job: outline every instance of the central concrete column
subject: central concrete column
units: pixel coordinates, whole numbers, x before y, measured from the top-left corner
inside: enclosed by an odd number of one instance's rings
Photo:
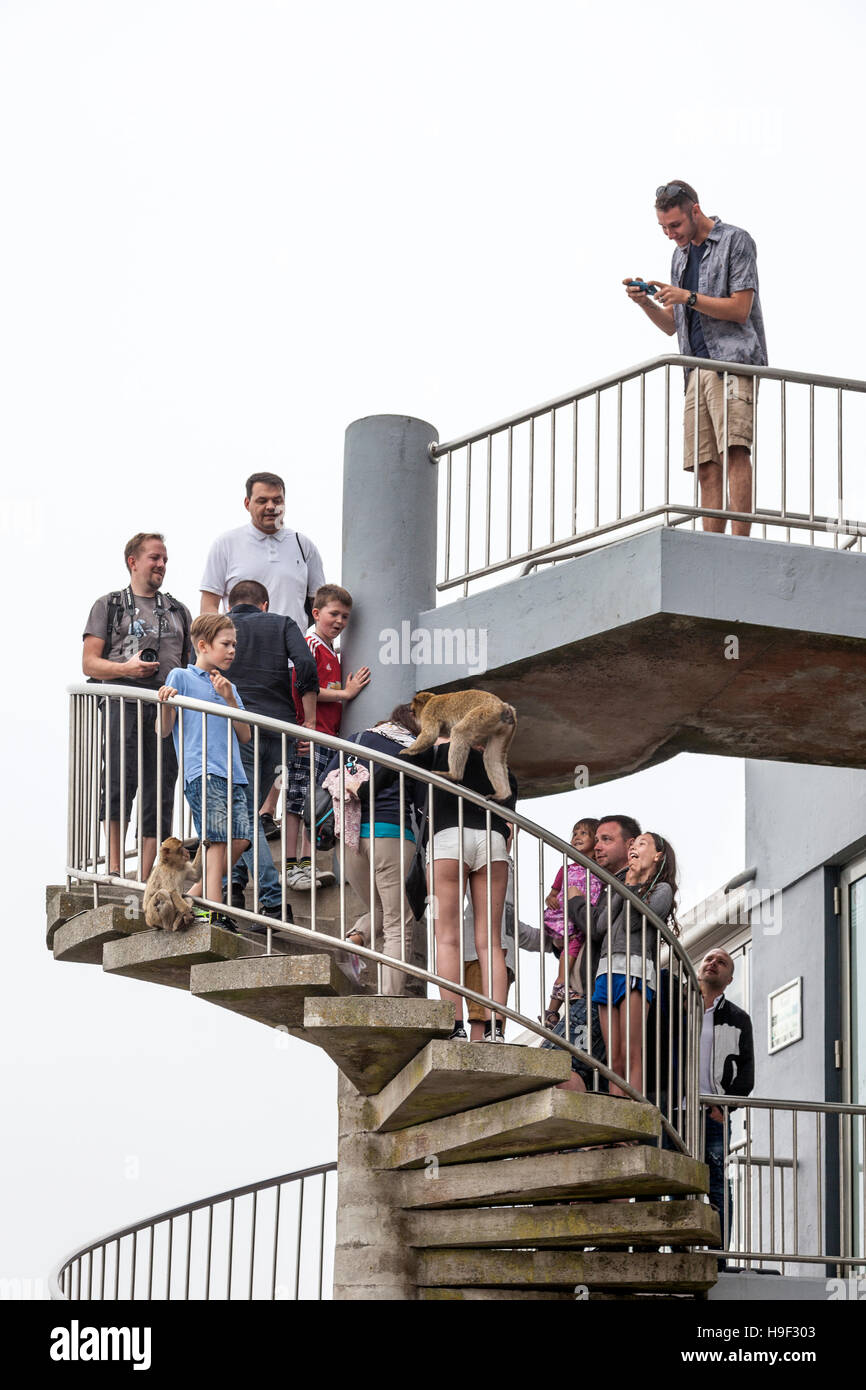
[[[404,1213],[396,1201],[397,1173],[376,1170],[376,1137],[365,1128],[365,1099],[341,1072],[338,1083],[338,1112],[339,1116],[337,1220],[334,1272],[334,1300],[403,1301],[416,1299],[413,1250],[406,1243],[403,1230]]]
[[[418,614],[434,607],[437,534],[437,465],[431,461],[427,448],[439,435],[430,423],[404,416],[384,415],[363,418],[352,423],[346,431],[343,490],[343,583],[354,599],[353,613],[342,647],[343,676],[365,664],[373,673],[369,687],[344,708],[342,730],[344,736],[387,718],[394,705],[413,698],[417,667],[411,663],[409,634],[416,626]]]

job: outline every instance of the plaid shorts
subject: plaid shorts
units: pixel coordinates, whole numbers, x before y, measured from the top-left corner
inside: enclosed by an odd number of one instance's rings
[[[205,838],[214,843],[227,843],[227,802],[228,784],[227,779],[215,774],[207,774],[207,825]],[[249,841],[251,833],[245,786],[234,783],[232,789],[232,838]],[[185,787],[185,795],[191,809],[197,833],[202,835],[202,778],[198,777],[189,781]]]
[[[287,814],[301,815],[305,798],[310,788],[310,754],[301,755],[296,752],[289,758],[286,769],[286,791],[285,810]],[[315,761],[315,782],[319,783],[329,762],[334,755],[333,750],[318,744],[311,744]]]

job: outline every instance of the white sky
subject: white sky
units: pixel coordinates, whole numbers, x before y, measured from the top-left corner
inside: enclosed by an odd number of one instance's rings
[[[122,583],[122,543],[138,528],[167,533],[170,591],[194,605],[205,550],[214,533],[241,522],[242,479],[255,468],[275,468],[289,479],[289,520],[317,539],[330,577],[340,572],[342,433],[354,417],[389,411],[428,418],[447,438],[671,347],[624,299],[623,275],[667,279],[670,253],[652,211],[655,184],[681,176],[697,186],[705,210],[747,228],[756,239],[771,364],[862,377],[848,239],[865,216],[861,165],[863,10],[854,4],[747,3],[686,10],[672,5],[563,3],[331,3],[6,0],[0,7],[0,176],[3,190],[0,364],[3,477],[0,506],[7,602],[18,636],[6,671],[3,836],[8,913],[5,986],[3,1193],[12,1199],[3,1223],[0,1277],[40,1277],[73,1244],[131,1219],[221,1188],[333,1157],[335,1150],[335,1070],[319,1052],[294,1041],[282,1052],[267,1030],[174,992],[53,963],[43,946],[43,885],[61,880],[65,849],[65,686],[79,674],[81,624],[94,597]],[[556,830],[568,830],[575,811],[627,809],[669,834],[683,861],[686,906],[743,867],[740,763],[731,760],[684,758],[602,790],[523,807]]]

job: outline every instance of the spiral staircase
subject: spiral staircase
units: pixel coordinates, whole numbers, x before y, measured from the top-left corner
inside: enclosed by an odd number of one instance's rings
[[[570,1059],[565,1052],[532,1047],[449,1041],[454,1005],[422,998],[377,996],[371,982],[356,984],[340,965],[339,952],[282,933],[267,956],[262,943],[209,924],[173,934],[149,930],[126,889],[95,887],[74,885],[47,889],[47,944],[57,961],[100,966],[107,975],[122,975],[188,991],[191,995],[323,1048],[340,1069],[335,1299],[555,1299],[705,1295],[716,1279],[717,1260],[699,1248],[719,1245],[718,1217],[699,1197],[707,1191],[707,1167],[686,1154],[660,1147],[661,1115],[652,1104],[557,1089],[570,1074]],[[337,919],[337,888],[318,892],[318,925]],[[310,895],[292,895],[297,926],[303,928]]]

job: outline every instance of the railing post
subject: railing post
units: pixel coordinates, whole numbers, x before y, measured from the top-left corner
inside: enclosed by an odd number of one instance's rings
[[[430,458],[427,447],[438,440],[438,432],[427,422],[403,416],[383,415],[355,420],[346,430],[343,483],[343,583],[356,601],[343,647],[343,676],[365,664],[372,672],[371,684],[353,701],[344,718],[343,735],[386,718],[395,705],[413,698],[417,663],[412,661],[412,635],[420,613],[435,606],[437,527],[437,466]]]

